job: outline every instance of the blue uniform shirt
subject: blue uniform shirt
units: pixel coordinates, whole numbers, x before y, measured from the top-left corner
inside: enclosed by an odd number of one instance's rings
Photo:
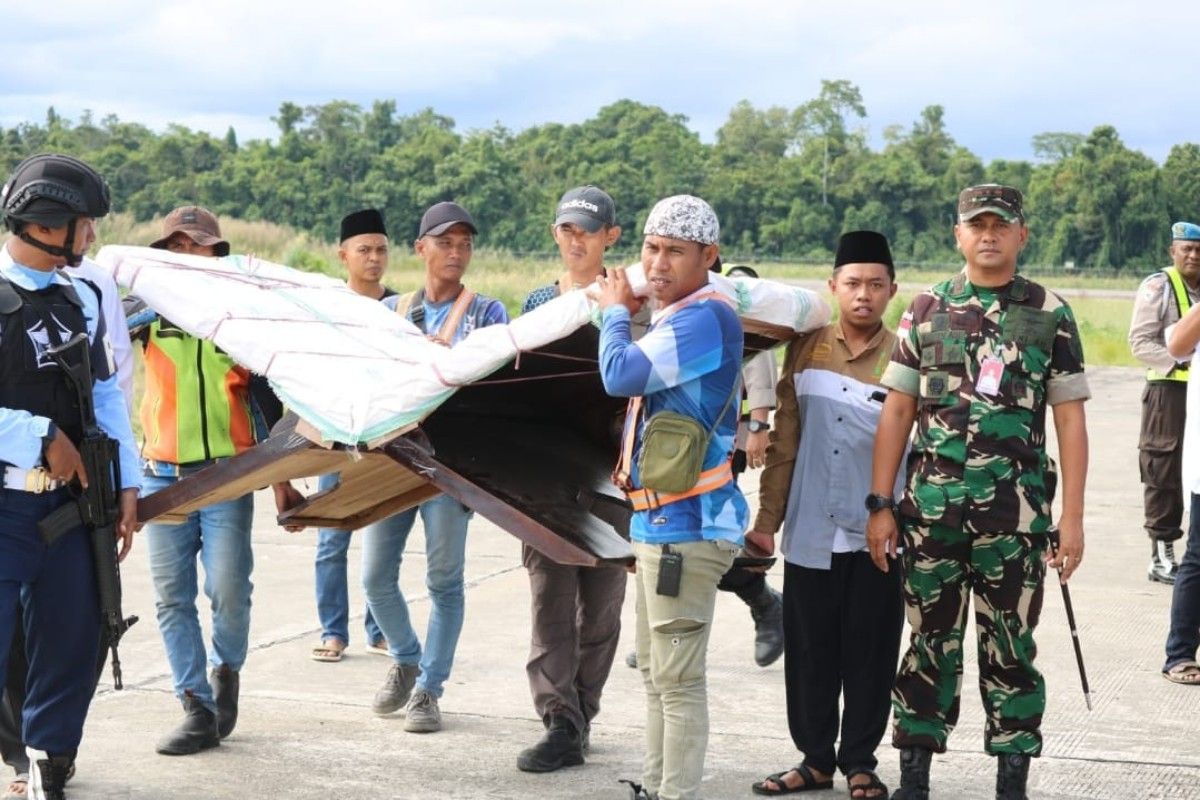
[[[141,469],[126,403],[111,363],[103,368],[94,367],[94,372],[108,376],[94,381],[93,394],[97,421],[102,429],[119,443],[122,488],[140,488]],[[95,344],[98,336],[104,343],[104,351],[111,356],[112,349],[108,346],[100,309],[100,300],[89,285],[69,277],[60,270],[45,272],[31,269],[13,261],[6,246],[0,249],[0,274],[17,286],[28,291],[37,291],[53,283],[73,285],[83,305],[89,340]],[[50,420],[23,410],[0,407],[0,461],[21,469],[30,469],[41,465],[42,438],[47,432]]]

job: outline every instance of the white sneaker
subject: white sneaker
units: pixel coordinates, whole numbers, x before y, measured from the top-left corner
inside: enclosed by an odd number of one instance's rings
[[[437,698],[430,693],[422,689],[418,689],[412,693],[406,708],[406,718],[404,729],[409,732],[425,733],[439,731],[442,726],[441,717]]]

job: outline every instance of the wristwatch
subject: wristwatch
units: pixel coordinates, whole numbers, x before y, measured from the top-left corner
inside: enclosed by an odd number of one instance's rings
[[[894,499],[890,496],[874,493],[866,495],[865,502],[865,506],[869,512],[873,512],[886,509],[892,509],[896,506]]]
[[[57,425],[51,419],[48,424],[46,432],[42,438],[42,454],[44,455],[46,450],[53,442],[57,435],[58,429]]]
[[[770,425],[768,422],[752,419],[747,424],[747,430],[751,433],[756,433],[765,432],[770,430]]]

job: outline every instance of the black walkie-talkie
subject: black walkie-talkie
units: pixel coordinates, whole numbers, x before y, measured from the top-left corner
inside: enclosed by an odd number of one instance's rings
[[[682,575],[683,555],[670,549],[669,545],[663,544],[660,558],[656,592],[660,596],[677,597],[679,593]]]

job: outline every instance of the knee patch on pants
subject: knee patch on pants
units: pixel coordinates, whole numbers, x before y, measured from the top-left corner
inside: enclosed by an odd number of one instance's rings
[[[651,627],[651,678],[657,691],[664,692],[688,686],[704,680],[707,639],[706,634],[708,623],[690,619],[675,619]]]

